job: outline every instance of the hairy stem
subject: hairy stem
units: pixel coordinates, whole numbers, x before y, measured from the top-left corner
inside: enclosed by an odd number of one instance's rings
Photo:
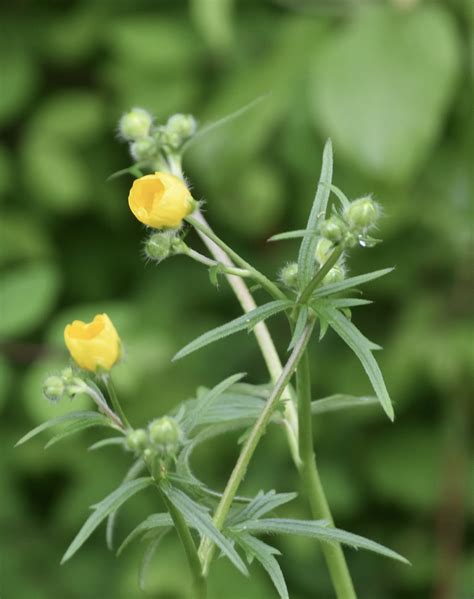
[[[113,407],[115,412],[117,413],[125,427],[125,428],[130,429],[132,428],[127,418],[118,398],[110,373],[102,375],[102,380],[106,388]]]
[[[252,275],[273,298],[283,300],[288,299],[284,293],[269,279],[262,273],[256,269],[242,258],[215,234],[208,225],[203,223],[202,219],[196,218],[193,214],[185,219],[198,231],[210,239],[224,251],[234,262],[250,272]]]
[[[323,280],[330,270],[335,265],[342,254],[344,249],[343,245],[338,245],[333,251],[326,262],[321,267],[303,290],[297,300],[299,304],[306,304],[314,291]]]
[[[186,555],[189,567],[191,572],[193,584],[193,599],[205,599],[207,595],[206,581],[202,573],[200,560],[198,555],[196,546],[193,539],[190,531],[181,513],[177,510],[173,504],[161,490],[158,486],[163,501],[173,521],[177,533],[179,537]]]
[[[211,259],[192,249],[188,247],[185,254],[194,260],[206,266],[210,267],[214,267],[218,266],[222,268],[222,273],[241,277],[250,277],[253,275],[249,270],[228,266],[220,262]]]
[[[235,465],[214,515],[214,524],[220,531],[223,527],[228,513],[239,486],[245,475],[249,463],[260,440],[263,435],[275,408],[297,367],[298,363],[306,348],[312,333],[315,321],[309,321],[300,339],[294,348],[278,379],[278,380],[259,417],[252,428]],[[214,544],[207,538],[200,543],[199,555],[203,565],[203,571],[206,576],[215,550]]]
[[[302,485],[307,494],[314,519],[324,519],[334,526],[334,521],[325,494],[319,474],[313,446],[313,439],[311,405],[311,392],[310,373],[308,352],[306,350],[300,361],[296,371],[298,403],[299,429],[299,446],[302,463],[299,469]],[[336,595],[338,599],[357,599],[343,551],[339,544],[322,543],[322,548]]]

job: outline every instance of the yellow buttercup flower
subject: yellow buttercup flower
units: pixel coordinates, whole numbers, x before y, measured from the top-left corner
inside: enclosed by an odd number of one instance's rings
[[[176,228],[180,226],[184,218],[194,210],[195,202],[183,181],[177,177],[167,173],[156,172],[155,174],[144,176],[135,180],[129,194],[129,205],[132,212],[139,221],[153,228]]]
[[[64,336],[65,343],[72,357],[79,367],[89,371],[95,372],[99,369],[110,370],[120,357],[121,349],[121,345],[119,336],[110,318],[105,314],[97,314],[91,323],[85,323],[82,321],[76,320],[69,324],[65,327]]]

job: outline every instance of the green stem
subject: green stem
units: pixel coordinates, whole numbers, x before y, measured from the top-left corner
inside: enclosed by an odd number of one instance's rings
[[[162,491],[158,486],[164,503],[173,521],[176,530],[181,542],[186,555],[193,582],[193,599],[205,599],[207,594],[206,581],[202,573],[201,564],[195,544],[190,531],[182,515]]]
[[[183,253],[191,258],[196,261],[209,267],[213,267],[217,266],[221,267],[223,273],[241,277],[249,277],[253,274],[247,269],[242,269],[228,266],[220,262],[211,259],[192,249],[188,247]]]
[[[118,398],[110,373],[107,373],[101,376],[106,388],[114,410],[119,417],[122,422],[127,429],[132,429]]]
[[[344,246],[341,244],[335,248],[328,259],[302,291],[297,301],[300,304],[306,304],[314,291],[335,264],[336,264],[343,252]]]
[[[256,269],[242,258],[242,257],[221,240],[209,227],[203,224],[201,220],[196,218],[191,215],[185,219],[198,231],[204,234],[223,250],[234,262],[250,272],[252,275],[273,298],[285,300],[289,298],[269,279],[262,273]]]
[[[312,514],[314,519],[324,519],[334,526],[334,521],[327,501],[318,470],[313,445],[313,439],[311,405],[311,393],[310,372],[308,352],[306,350],[301,359],[296,372],[298,403],[299,429],[299,447],[302,463],[299,469],[302,486],[307,492]],[[322,548],[336,595],[338,599],[357,599],[343,551],[339,544],[322,543]]]
[[[285,389],[289,383],[301,357],[304,353],[312,333],[315,322],[311,320],[307,325],[300,339],[294,348],[278,380],[259,417],[252,428],[243,447],[225,488],[214,515],[214,524],[220,531],[223,527],[228,513],[239,486],[245,475],[248,465],[259,442],[265,431],[273,412]],[[203,567],[204,575],[207,575],[216,546],[206,537],[201,543],[199,554]]]

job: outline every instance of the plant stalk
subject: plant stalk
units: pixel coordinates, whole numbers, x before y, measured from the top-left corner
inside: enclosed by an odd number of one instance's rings
[[[228,266],[220,262],[211,259],[192,249],[188,247],[184,254],[196,261],[208,267],[222,267],[222,273],[242,277],[251,277],[252,273],[246,269],[242,269]]]
[[[289,383],[306,348],[314,327],[314,322],[312,319],[307,325],[281,373],[279,378],[259,417],[252,428],[235,465],[214,515],[214,524],[221,531],[226,518],[238,489],[245,475],[248,465],[259,442],[264,433],[273,412],[285,389]],[[203,572],[206,576],[216,547],[209,538],[205,538],[201,543],[199,554],[203,567]]]
[[[334,521],[325,494],[318,470],[313,444],[312,416],[311,411],[311,384],[308,351],[306,350],[299,363],[296,372],[298,404],[299,430],[299,446],[302,463],[298,469],[303,487],[306,491],[308,497],[313,518],[326,520],[334,527]],[[356,599],[356,594],[342,548],[339,544],[322,543],[322,548],[337,599]]]
[[[110,373],[102,375],[102,379],[106,388],[114,410],[119,417],[126,429],[132,429],[118,398],[115,387],[112,380]]]
[[[340,243],[333,251],[329,257],[302,291],[297,301],[300,304],[306,304],[310,299],[312,294],[338,260],[342,254],[345,247]]]
[[[190,531],[181,513],[177,510],[173,504],[161,490],[158,485],[158,487],[164,503],[173,521],[176,530],[181,542],[186,555],[192,578],[193,584],[193,599],[205,599],[207,595],[207,587],[205,578],[202,573],[201,564],[195,544]]]
[[[224,251],[229,257],[233,261],[244,269],[250,272],[252,275],[273,298],[281,300],[288,300],[287,296],[269,279],[262,273],[247,262],[237,253],[218,237],[207,224],[204,224],[200,218],[196,218],[196,215],[189,215],[186,219],[195,229],[210,239]]]

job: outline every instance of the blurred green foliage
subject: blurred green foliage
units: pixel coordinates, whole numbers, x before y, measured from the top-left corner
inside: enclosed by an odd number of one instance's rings
[[[353,197],[372,190],[386,212],[379,230],[385,242],[369,252],[359,250],[350,264],[352,272],[397,265],[395,273],[372,284],[369,294],[377,303],[354,316],[385,350],[379,357],[396,407],[397,421],[391,426],[378,408],[322,416],[315,423],[320,466],[339,527],[376,539],[404,554],[414,563],[410,569],[375,556],[346,551],[356,584],[363,599],[435,597],[441,599],[467,599],[473,596],[474,547],[466,542],[474,525],[473,478],[469,432],[474,369],[472,294],[473,173],[474,149],[469,63],[474,23],[469,1],[352,3],[327,1],[235,2],[231,0],[75,2],[21,0],[3,9],[1,49],[0,242],[1,289],[0,422],[0,594],[6,597],[118,599],[140,597],[136,580],[139,546],[116,561],[97,533],[75,559],[60,569],[58,559],[87,514],[87,507],[109,492],[119,482],[128,459],[112,448],[89,454],[83,452],[97,434],[90,432],[43,453],[42,439],[13,451],[13,444],[28,428],[70,407],[49,405],[40,397],[43,376],[66,363],[61,331],[68,321],[108,311],[127,347],[127,361],[116,369],[116,383],[134,422],[143,424],[190,395],[198,384],[212,385],[235,371],[248,371],[251,382],[264,382],[266,374],[252,336],[238,336],[173,365],[169,359],[183,343],[238,314],[240,310],[224,282],[217,293],[200,267],[179,257],[156,267],[143,264],[140,244],[143,231],[127,209],[128,180],[105,181],[110,173],[130,164],[125,149],[114,140],[116,119],[132,105],[143,105],[163,120],[172,112],[192,112],[205,124],[270,91],[271,95],[240,119],[199,139],[184,162],[197,197],[206,199],[207,216],[219,232],[270,274],[295,255],[296,243],[264,244],[270,234],[303,226],[312,199],[325,137],[331,135],[335,149],[335,183]],[[332,334],[312,349],[315,397],[335,392],[367,393],[367,383],[355,359]],[[293,599],[332,597],[320,550],[305,539],[282,538],[283,566]],[[284,492],[298,485],[281,432],[273,430],[266,436],[244,483],[247,492],[270,487]],[[151,566],[150,597],[184,598],[188,584],[182,552],[170,534]],[[230,599],[274,597],[267,579],[256,567],[247,581],[218,559],[211,581],[212,597]],[[210,484],[221,486],[237,454],[236,437],[199,449],[195,465]],[[133,500],[119,517],[118,532],[122,536],[155,507],[152,492]],[[282,357],[288,340],[284,321],[271,323]],[[303,503],[289,508],[306,517]]]

